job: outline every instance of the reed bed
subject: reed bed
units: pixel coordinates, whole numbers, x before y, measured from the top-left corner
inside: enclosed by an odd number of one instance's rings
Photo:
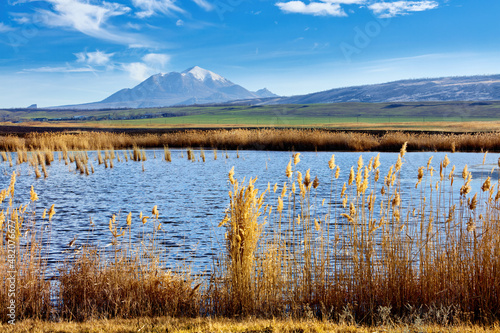
[[[15,172],[8,187],[1,192],[0,256],[2,268],[0,272],[0,316],[7,319],[8,285],[9,244],[15,244],[17,250],[16,281],[22,281],[16,294],[16,304],[22,304],[16,318],[87,320],[99,318],[136,318],[147,316],[240,317],[318,319],[335,321],[343,325],[412,325],[437,324],[446,326],[466,323],[495,324],[500,318],[500,183],[484,178],[480,193],[472,193],[472,175],[467,168],[456,170],[446,155],[441,161],[430,160],[415,175],[415,188],[410,190],[401,186],[401,170],[410,143],[404,142],[387,174],[381,174],[379,155],[367,162],[360,157],[351,170],[340,170],[333,155],[325,167],[330,169],[330,179],[318,179],[312,170],[301,168],[300,153],[293,154],[282,170],[287,180],[284,184],[270,184],[259,190],[256,186],[256,179],[238,180],[233,168],[228,175],[229,199],[225,216],[218,226],[226,231],[223,247],[207,277],[200,280],[190,275],[188,266],[174,271],[164,269],[162,252],[157,241],[161,226],[157,207],[139,217],[114,215],[109,220],[110,247],[106,249],[97,244],[87,244],[73,250],[60,268],[57,284],[51,284],[46,275],[46,260],[42,254],[50,250],[50,224],[55,213],[54,206],[41,212],[36,208],[37,194],[32,187],[30,205],[16,207],[14,201]],[[81,172],[88,160],[87,154],[67,152]],[[139,225],[144,232],[140,243],[131,244],[131,229]],[[47,155],[29,152],[26,156],[35,165],[48,161]],[[144,163],[144,151],[136,147],[126,156]],[[106,162],[115,160],[118,153],[108,149],[101,158]],[[330,189],[328,197],[318,197],[318,189],[323,186]],[[163,158],[169,162],[172,157],[166,144]],[[338,176],[343,172],[349,175],[348,181],[341,183]],[[194,153],[190,148],[187,152],[188,159],[195,161]],[[6,226],[14,220],[13,234]]]
[[[130,212],[123,222],[123,226],[114,214],[109,221],[109,228],[112,247],[111,254],[98,245],[85,243],[77,247],[76,237],[68,245],[68,255],[65,262],[60,264],[58,276],[47,276],[47,255],[50,251],[51,241],[50,228],[55,212],[55,205],[40,211],[36,206],[38,196],[32,186],[29,204],[15,206],[15,192],[16,174],[13,173],[8,188],[0,192],[0,203],[7,202],[0,212],[0,312],[1,322],[17,321],[28,318],[43,320],[63,319],[81,321],[100,318],[126,318],[148,316],[192,316],[199,313],[199,292],[200,282],[196,286],[187,269],[181,274],[164,270],[161,266],[161,261],[156,254],[158,250],[156,242],[161,228],[158,221],[159,213],[155,205],[150,216],[142,215],[137,218],[144,228],[150,227],[148,232],[144,232],[139,250],[130,240],[133,218]],[[12,302],[14,311],[9,310]],[[57,285],[51,283],[55,278]],[[13,312],[16,317],[9,317]]]
[[[55,212],[54,205],[49,209],[46,215],[47,209],[44,210],[42,221],[36,223],[33,214],[37,211],[36,203],[38,197],[32,186],[28,204],[15,206],[15,191],[16,175],[13,171],[9,186],[0,192],[0,202],[2,209],[0,213],[0,263],[0,315],[3,322],[9,321],[11,312],[11,300],[15,298],[16,302],[15,309],[16,318],[50,319],[52,310],[50,299],[52,290],[49,282],[46,278],[46,261],[43,256],[47,248],[42,245],[50,242],[50,223]]]
[[[470,193],[471,173],[465,168],[457,178],[447,157],[439,163],[439,169],[434,170],[430,161],[419,169],[415,186],[419,197],[402,206],[402,197],[412,195],[402,191],[399,181],[406,148],[405,143],[396,162],[385,176],[380,175],[378,157],[366,163],[360,158],[356,167],[351,168],[349,182],[332,186],[341,190],[337,200],[343,207],[337,216],[317,214],[312,208],[317,204],[315,189],[320,185],[316,177],[313,181],[309,170],[302,173],[296,169],[301,158],[296,153],[284,171],[290,180],[279,190],[279,185],[269,186],[261,195],[250,180],[247,185],[236,181],[232,172],[228,176],[233,189],[230,193],[231,202],[226,217],[222,223],[226,228],[227,249],[212,292],[214,310],[221,315],[237,314],[264,316],[281,316],[285,314],[302,318],[310,316],[375,324],[383,314],[400,318],[421,318],[428,316],[439,322],[469,321],[494,322],[500,316],[500,236],[499,213],[500,187],[487,178],[479,195]],[[265,221],[272,225],[269,231],[259,239],[260,246],[256,249],[255,245]],[[334,183],[339,171],[332,155],[329,165]],[[274,196],[277,202],[262,209],[265,194]],[[451,200],[457,182],[459,189],[458,202]],[[260,225],[254,218],[261,213],[265,215]]]
[[[59,294],[60,306],[58,315],[69,320],[84,321],[99,318],[124,318],[166,316],[193,316],[199,313],[200,300],[198,291],[199,285],[194,285],[191,277],[187,274],[175,274],[161,268],[155,260],[145,256],[146,252],[138,253],[131,248],[124,250],[116,242],[114,259],[110,260],[100,249],[85,247],[73,262],[67,263],[62,270],[59,278],[60,284]]]
[[[167,146],[180,148],[197,147],[206,147],[222,149],[290,150],[359,151],[398,151],[404,142],[407,142],[407,150],[412,151],[498,151],[500,146],[500,134],[496,132],[469,134],[438,134],[391,132],[384,134],[375,134],[351,132],[335,132],[317,129],[235,129],[233,130],[212,130],[202,131],[198,130],[180,131],[163,134],[153,134],[131,135],[120,133],[98,132],[56,133],[30,133],[23,137],[8,135],[1,136],[0,145],[0,150],[14,152],[18,150],[42,150],[51,151],[121,149],[134,149],[134,155],[132,159],[137,160],[135,149]]]

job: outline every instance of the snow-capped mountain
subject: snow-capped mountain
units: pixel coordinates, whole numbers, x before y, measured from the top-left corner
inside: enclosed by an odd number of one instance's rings
[[[252,92],[211,71],[196,66],[181,72],[174,72],[155,74],[133,88],[125,88],[113,94],[100,102],[68,106],[65,107],[77,109],[130,108],[158,107],[178,105],[185,105],[215,103],[221,103],[229,101],[244,99],[250,99],[276,96],[266,89],[262,89],[256,92]]]
[[[477,101],[500,100],[500,75],[449,77],[422,79],[403,80],[379,84],[368,85],[340,88],[304,95],[278,98],[265,101],[261,104],[303,104],[326,103],[360,102],[367,103],[400,102],[441,101]]]
[[[227,82],[231,83],[223,77],[208,70],[196,66],[193,67],[188,69],[182,72],[181,75],[185,76],[190,75],[197,79],[201,81],[211,80],[212,81]]]

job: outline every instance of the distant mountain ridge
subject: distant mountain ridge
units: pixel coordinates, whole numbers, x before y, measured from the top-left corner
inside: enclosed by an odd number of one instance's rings
[[[196,66],[181,72],[172,72],[164,74],[155,74],[133,88],[122,89],[103,100],[99,102],[85,104],[65,106],[58,108],[80,109],[142,108],[202,104],[243,104],[256,105],[289,104],[346,103],[349,102],[378,103],[407,102],[458,101],[483,101],[500,100],[500,75],[486,75],[400,80],[386,83],[339,88],[309,94],[286,97],[277,96],[265,88],[252,92],[211,71]]]
[[[64,106],[65,108],[80,109],[128,108],[139,108],[216,103],[222,103],[234,100],[262,98],[277,97],[277,96],[265,88],[256,92],[252,92],[242,87],[215,73],[197,66],[195,66],[182,72],[171,72],[163,74],[161,73],[153,75],[133,88],[127,88],[120,90],[99,102],[76,105]]]
[[[402,80],[379,84],[357,86],[333,89],[320,92],[297,96],[285,97],[261,101],[261,104],[306,104],[329,103],[361,102],[370,103],[403,102],[442,101],[477,101],[500,100],[500,75],[485,75],[483,76],[470,76],[421,79]]]

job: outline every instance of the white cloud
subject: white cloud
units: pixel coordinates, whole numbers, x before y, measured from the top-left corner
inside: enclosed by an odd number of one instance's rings
[[[440,5],[435,1],[407,1],[385,2],[373,3],[367,7],[374,12],[377,16],[384,18],[388,18],[400,15],[406,15],[411,12],[416,12],[429,10],[437,7]]]
[[[368,0],[326,0],[324,1],[329,3],[344,4],[351,5],[354,4],[363,4],[367,3]]]
[[[180,19],[179,18],[176,22],[176,26],[183,26],[184,25],[184,21]]]
[[[8,0],[8,3],[11,5],[15,5],[20,4],[33,2],[38,1],[44,1],[42,0]]]
[[[121,64],[121,68],[125,71],[129,73],[130,78],[136,81],[143,81],[152,75],[161,71],[161,70],[171,58],[167,54],[150,53],[142,57],[142,62],[125,63]]]
[[[68,66],[66,67],[49,67],[48,66],[44,67],[27,69],[24,69],[20,72],[32,72],[53,73],[70,73],[89,72],[95,72],[95,69],[88,67],[73,68]]]
[[[27,24],[31,22],[30,18],[27,17],[27,16],[16,14],[12,14],[13,16],[12,20],[19,24],[24,25],[22,24]]]
[[[131,29],[137,30],[141,30],[142,28],[140,24],[136,24],[131,22],[127,22],[126,26]]]
[[[8,32],[13,30],[15,29],[9,26],[4,24],[5,23],[0,22],[0,33],[3,33]]]
[[[90,35],[101,32],[103,26],[110,17],[122,15],[128,12],[129,8],[119,4],[103,2],[101,6],[91,4],[87,2],[82,2],[79,0],[47,0],[53,5],[54,11],[40,10],[39,12],[43,14],[42,19],[47,24],[52,26],[71,27],[77,30]]]
[[[438,7],[439,3],[433,0],[405,1],[398,1],[388,2],[377,0],[318,0],[306,3],[302,0],[294,0],[286,2],[279,2],[275,4],[285,13],[296,13],[319,16],[348,16],[342,6],[355,5],[359,8],[367,6],[373,13],[382,18],[387,18],[402,15],[406,15],[412,12],[426,11]],[[351,8],[348,12],[355,13]]]
[[[88,52],[87,55],[87,63],[91,65],[98,65],[102,66],[108,64],[110,60],[110,58],[115,54],[113,53],[109,54],[99,51],[95,51],[97,52]]]
[[[346,16],[346,14],[338,3],[324,2],[312,2],[306,5],[304,2],[295,0],[296,1],[283,2],[275,3],[283,12],[288,13],[294,13],[307,14],[317,16]]]
[[[136,17],[143,18],[149,17],[161,13],[169,15],[175,12],[184,13],[185,11],[176,5],[174,0],[132,0],[133,5],[141,10],[135,14],[138,16]]]
[[[193,0],[196,4],[202,8],[207,11],[210,11],[214,9],[214,6],[212,4],[205,0]]]
[[[96,38],[114,42],[121,44],[132,44],[140,42],[144,45],[148,43],[145,38],[137,35],[128,34],[118,30],[108,23],[109,19],[116,16],[124,15],[130,12],[130,8],[120,4],[102,1],[99,5],[91,3],[86,0],[44,0],[52,5],[52,10],[42,9],[38,9],[36,15],[38,21],[50,27],[59,27],[73,29],[89,36]]]
[[[160,66],[158,67],[163,68],[170,59],[170,57],[165,54],[151,53],[142,57],[143,62],[149,65],[150,66],[155,67]]]
[[[81,53],[77,53],[73,54],[77,57],[77,62],[86,62],[86,53],[84,52],[79,52]]]
[[[131,78],[137,81],[143,81],[149,77],[152,73],[152,69],[150,67],[143,63],[139,62],[133,62],[135,63],[122,64],[123,69],[128,72]]]
[[[106,53],[98,50],[94,52],[85,52],[75,53],[78,62],[82,62],[86,63],[90,65],[104,66],[108,64],[109,63],[111,58],[114,54],[115,53]]]

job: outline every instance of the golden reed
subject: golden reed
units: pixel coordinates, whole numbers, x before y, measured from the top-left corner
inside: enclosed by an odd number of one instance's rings
[[[438,134],[391,132],[384,134],[375,134],[351,132],[341,132],[316,129],[234,129],[232,130],[197,130],[181,131],[163,134],[144,134],[130,135],[122,133],[96,132],[59,133],[30,133],[23,137],[8,135],[1,136],[0,145],[0,150],[14,152],[18,150],[34,150],[38,149],[50,152],[55,151],[81,150],[128,149],[135,147],[149,148],[154,147],[206,147],[222,149],[297,150],[391,151],[399,151],[402,145],[407,141],[407,149],[411,151],[498,151],[500,146],[500,134],[495,132],[472,134]],[[138,155],[140,151],[134,151],[132,159],[138,160],[143,157]],[[2,159],[8,157],[2,155]]]

